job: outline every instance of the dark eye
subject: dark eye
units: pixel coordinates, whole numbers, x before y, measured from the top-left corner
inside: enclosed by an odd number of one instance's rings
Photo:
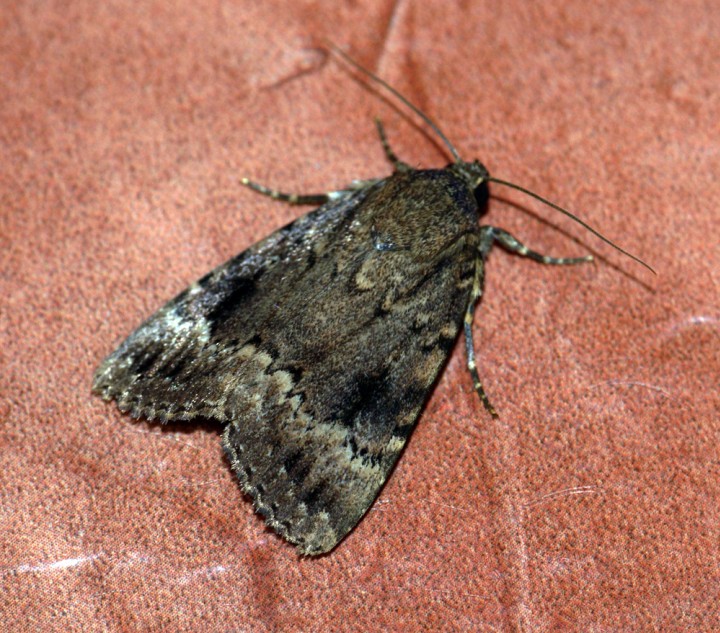
[[[489,195],[489,190],[488,186],[487,181],[484,181],[474,189],[474,195],[479,208],[482,212],[488,201]]]

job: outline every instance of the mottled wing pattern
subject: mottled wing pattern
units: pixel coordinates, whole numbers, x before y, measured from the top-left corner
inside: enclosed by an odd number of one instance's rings
[[[334,236],[350,221],[369,190],[359,190],[338,201],[323,206],[280,229],[203,277],[161,308],[127,338],[97,369],[94,377],[93,390],[107,399],[115,399],[120,409],[148,419],[187,420],[201,415],[227,421],[229,412],[224,407],[228,390],[243,359],[238,353],[273,312],[278,288],[291,289],[318,257],[326,256],[335,247]]]
[[[95,388],[135,414],[166,419],[206,416],[228,422],[222,443],[243,487],[271,527],[308,555],[329,551],[355,526],[377,495],[399,455],[459,331],[475,273],[477,210],[466,187],[446,170],[398,174],[322,208],[274,234],[193,285],[144,324],[98,369]]]

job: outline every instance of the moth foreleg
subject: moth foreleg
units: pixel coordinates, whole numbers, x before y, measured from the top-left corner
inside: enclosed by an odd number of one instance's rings
[[[377,129],[385,155],[396,171],[401,172],[405,172],[412,171],[412,167],[399,159],[390,146],[382,123],[379,118],[375,118],[375,121]]]
[[[345,189],[323,193],[309,194],[293,194],[281,192],[264,186],[252,181],[247,178],[241,178],[240,183],[261,194],[276,200],[294,205],[321,205],[331,201],[336,201],[343,198],[353,192],[373,184],[378,181],[374,180],[362,180],[354,181]]]
[[[553,257],[541,254],[528,248],[512,235],[503,229],[497,227],[485,226],[480,229],[484,232],[479,247],[483,256],[487,255],[493,242],[497,242],[507,250],[514,253],[541,263],[551,265],[571,265],[590,262],[594,260],[591,255],[582,257],[564,258]]]
[[[585,263],[593,260],[592,256],[572,258],[560,258],[543,255],[528,248],[508,232],[500,228],[489,226],[481,226],[480,231],[480,239],[477,247],[478,255],[475,265],[475,274],[472,289],[465,312],[464,323],[464,330],[466,347],[467,365],[473,381],[474,387],[484,406],[493,417],[499,417],[488,398],[481,383],[477,369],[472,332],[472,327],[475,305],[482,295],[484,286],[484,266],[485,260],[495,241],[511,252],[526,257],[544,264],[557,265],[567,265]]]

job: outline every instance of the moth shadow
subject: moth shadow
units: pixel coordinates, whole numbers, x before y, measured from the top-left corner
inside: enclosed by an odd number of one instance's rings
[[[542,216],[535,211],[509,198],[503,196],[491,195],[491,199],[509,206],[517,210],[541,224],[562,235],[588,253],[592,255],[595,260],[601,261],[606,265],[625,277],[637,283],[651,293],[656,292],[653,287],[619,265],[614,263],[598,252],[568,230],[558,225]],[[533,248],[531,244],[527,246]],[[582,255],[582,252],[576,255]]]

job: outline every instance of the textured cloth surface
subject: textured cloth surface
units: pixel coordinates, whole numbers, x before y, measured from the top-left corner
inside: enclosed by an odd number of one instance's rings
[[[0,584],[0,614],[5,630],[126,630],[307,631],[719,630],[720,558],[719,274],[720,16],[712,2],[526,2],[402,3],[226,2],[180,2],[6,3],[0,14]],[[303,212],[244,190],[237,181],[244,174],[287,191],[315,192],[390,173],[371,121],[380,114],[396,153],[413,166],[446,165],[439,143],[322,50],[326,38],[342,46],[434,118],[466,159],[480,158],[494,175],[520,183],[570,208],[658,270],[656,278],[571,222],[516,192],[495,185],[485,221],[506,228],[537,250],[561,256],[595,252],[596,264],[569,268],[544,267],[497,250],[488,261],[486,294],[474,322],[480,372],[500,418],[491,420],[473,392],[461,344],[456,347],[396,470],[369,514],[332,554],[307,560],[267,529],[233,479],[213,424],[161,426],[131,419],[89,393],[92,370],[133,328],[194,279]]]

